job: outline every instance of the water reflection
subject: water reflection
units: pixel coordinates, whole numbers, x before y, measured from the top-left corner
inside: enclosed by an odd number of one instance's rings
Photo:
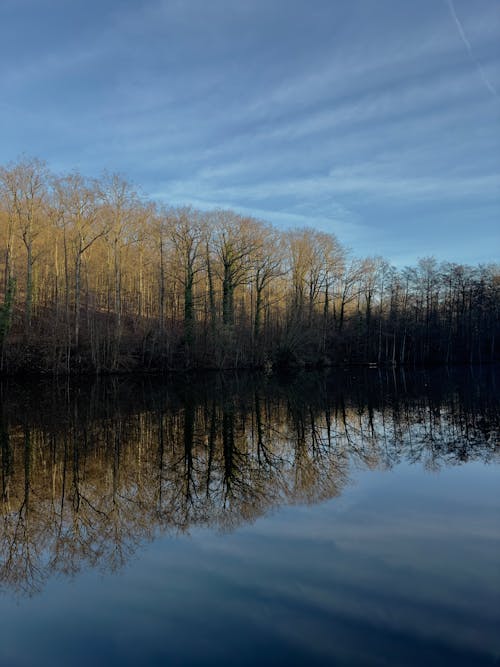
[[[498,402],[495,371],[488,369],[473,377],[469,374],[380,372],[340,377],[311,374],[279,379],[218,376],[196,377],[189,381],[164,383],[115,379],[84,386],[46,384],[28,387],[13,384],[2,386],[1,439],[0,587],[23,595],[38,592],[53,573],[71,575],[88,566],[110,571],[122,566],[142,541],[153,539],[158,531],[184,532],[198,525],[229,531],[285,503],[315,503],[341,494],[355,468],[389,468],[404,460],[434,469],[475,459],[500,461]]]

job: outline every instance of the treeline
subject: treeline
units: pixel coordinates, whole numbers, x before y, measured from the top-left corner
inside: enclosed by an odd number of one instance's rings
[[[57,177],[38,159],[24,159],[0,169],[0,340],[1,372],[8,373],[23,371],[54,373],[210,368],[312,366],[361,363],[404,365],[443,363],[487,363],[499,360],[500,265],[466,266],[423,258],[416,266],[397,270],[379,257],[360,259],[351,255],[333,235],[306,228],[281,231],[267,223],[226,210],[202,212],[189,207],[179,208],[162,207],[141,197],[125,179],[107,172],[100,179],[89,179],[75,172]]]

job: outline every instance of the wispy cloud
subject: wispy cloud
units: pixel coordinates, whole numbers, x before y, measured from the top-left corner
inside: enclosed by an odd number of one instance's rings
[[[484,84],[492,95],[498,98],[499,94],[495,87],[486,75],[480,62],[475,56],[470,42],[467,37],[465,31],[456,11],[453,0],[446,0],[449,9],[452,17],[455,23],[460,37],[471,59],[475,65]]]
[[[494,206],[499,201],[500,141],[497,104],[485,103],[499,98],[493,71],[500,66],[500,29],[495,20],[496,0],[483,0],[480,13],[468,3],[426,3],[325,1],[284,0],[235,3],[230,0],[150,0],[145,4],[129,0],[72,0],[53,0],[42,7],[36,0],[0,3],[0,73],[4,73],[0,105],[0,160],[7,161],[24,151],[44,157],[58,170],[76,166],[93,175],[105,167],[123,172],[146,191],[172,203],[192,202],[203,207],[228,206],[284,226],[312,224],[334,232],[353,246],[397,255],[409,248],[401,233],[402,221],[415,220],[411,248],[446,245],[450,232],[443,221],[454,216],[454,240],[464,253],[478,253],[479,246],[466,242],[473,222],[475,239],[485,238],[484,253],[493,252]],[[25,35],[21,49],[15,42],[19,34]]]

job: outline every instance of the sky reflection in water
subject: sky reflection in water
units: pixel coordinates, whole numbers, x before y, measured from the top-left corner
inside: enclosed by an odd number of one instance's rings
[[[0,552],[0,665],[221,665],[497,664],[500,654],[500,518],[497,375],[490,369],[479,374],[375,374],[330,378],[314,375],[278,380],[202,378],[194,386],[121,381],[88,388],[4,387],[2,419],[2,518]]]

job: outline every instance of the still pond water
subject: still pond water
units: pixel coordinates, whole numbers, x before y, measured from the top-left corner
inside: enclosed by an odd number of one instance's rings
[[[305,665],[500,665],[500,379],[495,368],[410,373],[373,371],[330,376],[307,374],[282,378],[206,376],[167,382],[114,379],[90,385],[8,383],[2,387],[0,511],[0,661],[1,667],[91,665]]]

